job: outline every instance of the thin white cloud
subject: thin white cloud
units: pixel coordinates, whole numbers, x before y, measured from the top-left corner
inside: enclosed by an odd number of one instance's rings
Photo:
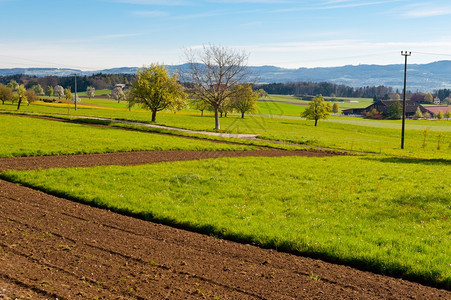
[[[451,15],[451,6],[433,7],[429,5],[422,5],[414,8],[406,8],[402,14],[400,14],[404,17],[411,18],[418,18],[433,17],[438,16]]]
[[[142,36],[146,35],[143,33],[125,33],[121,34],[109,34],[97,36],[75,39],[60,39],[56,41],[60,44],[73,44],[90,43],[94,43],[99,41],[123,39],[133,37]]]
[[[367,1],[363,1],[341,0],[335,1],[328,1],[321,3],[315,3],[315,5],[311,6],[294,7],[288,8],[283,8],[272,11],[272,12],[277,13],[293,12],[302,11],[316,11],[338,9],[354,8],[361,7],[372,6],[388,4],[392,4],[395,2],[403,2],[406,0],[389,0]]]
[[[436,48],[445,49],[451,47],[451,41],[434,41],[412,42],[372,42],[361,40],[330,40],[326,41],[321,41],[299,42],[290,43],[266,44],[245,47],[253,50],[251,51],[268,52],[303,52],[325,50],[327,51],[338,50],[366,51],[368,52],[361,52],[362,54],[369,53],[368,51],[374,49],[378,51],[385,49],[403,49],[406,47],[412,49],[416,48],[418,49],[429,48],[433,49]]]
[[[394,2],[401,2],[405,0],[384,0],[382,1],[355,1],[357,2],[351,1],[330,1],[323,6],[319,6],[318,9],[334,9],[349,8],[358,7],[369,6],[380,5],[389,3],[391,4]]]
[[[136,11],[132,13],[139,16],[150,17],[162,17],[170,15],[167,13],[169,12],[161,11]]]
[[[128,4],[147,5],[151,5],[170,6],[181,6],[192,5],[192,1],[182,0],[108,0],[109,2],[124,3]]]
[[[297,3],[292,1],[287,0],[283,1],[285,0],[208,0],[207,2],[213,3],[217,3],[236,4],[248,3],[257,4],[280,4],[293,3]]]

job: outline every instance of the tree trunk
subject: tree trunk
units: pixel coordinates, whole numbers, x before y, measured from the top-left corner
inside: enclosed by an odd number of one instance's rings
[[[156,121],[156,117],[157,111],[152,111],[152,120],[150,121],[155,122]]]
[[[241,118],[244,119],[244,114],[246,113],[242,112],[241,114]]]
[[[215,129],[218,130],[220,129],[219,118],[219,114],[218,109],[219,108],[215,107]]]
[[[18,103],[17,111],[18,110],[20,110],[20,106],[22,101],[22,97],[20,97]]]
[[[315,126],[314,124],[315,128],[317,125],[318,119],[315,119]]]
[[[203,110],[201,110],[201,117],[203,117]]]

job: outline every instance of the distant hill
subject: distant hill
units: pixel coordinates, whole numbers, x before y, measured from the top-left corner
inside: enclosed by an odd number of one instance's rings
[[[343,84],[354,87],[375,86],[382,85],[402,89],[404,67],[403,63],[394,65],[359,65],[355,66],[351,65],[339,67],[305,68],[293,69],[289,69],[272,66],[249,66],[250,70],[258,79],[258,83],[281,83],[301,81],[323,82],[324,81],[339,84]],[[408,64],[407,80],[408,90],[415,91],[430,91],[436,89],[451,88],[451,61],[439,61],[434,63],[424,64]],[[23,74],[40,77],[51,75],[58,76],[68,76],[75,73],[88,76],[96,73],[113,74],[132,74],[136,73],[137,67],[124,67],[92,71],[84,71],[73,69],[47,68],[26,68],[0,69],[0,76]],[[178,71],[182,75],[189,65],[183,64],[184,65],[167,66],[170,72]]]

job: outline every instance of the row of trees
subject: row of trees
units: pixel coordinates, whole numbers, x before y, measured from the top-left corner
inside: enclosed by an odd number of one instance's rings
[[[18,104],[17,110],[19,110],[22,103],[26,101],[28,105],[36,100],[40,96],[44,95],[58,97],[60,100],[63,96],[68,101],[77,100],[75,101],[80,101],[78,95],[76,100],[69,87],[65,89],[62,86],[58,85],[54,87],[48,85],[45,90],[39,84],[31,86],[31,88],[26,89],[25,85],[17,83],[15,80],[11,80],[7,85],[0,83],[0,99],[3,105],[6,101],[10,101],[13,103],[17,102]],[[95,89],[91,88],[92,93],[88,92],[88,96],[93,96],[94,90]]]
[[[72,95],[71,92],[71,87],[67,87],[65,90],[61,85],[56,85],[55,87],[49,86],[46,87],[45,92],[44,90],[40,84],[36,84],[26,89],[34,92],[36,96],[41,96],[45,95],[50,97],[51,96],[58,97],[59,99],[63,97],[69,98],[65,95]],[[95,88],[90,86],[88,86],[86,90],[87,95],[89,99],[95,96]],[[16,89],[15,87],[20,85],[14,80],[11,80],[7,85],[10,89],[14,90]],[[68,100],[72,98],[70,96],[69,99]]]
[[[241,113],[241,117],[244,118],[245,113],[255,111],[259,94],[253,91],[250,84],[244,84],[239,81],[232,85],[232,79],[224,80],[220,88],[212,84],[211,88],[207,89],[199,84],[193,84],[187,89],[179,83],[177,73],[170,76],[166,68],[158,64],[154,64],[149,67],[144,67],[138,70],[137,80],[132,84],[130,89],[124,94],[121,88],[115,88],[112,93],[113,97],[119,101],[119,97],[124,97],[128,102],[130,107],[138,105],[152,112],[152,120],[154,123],[158,111],[169,109],[175,111],[181,110],[188,105],[187,98],[190,98],[190,105],[194,108],[200,110],[202,116],[204,110],[210,110],[215,112],[215,129],[219,129],[219,115],[225,113],[235,110]],[[226,72],[222,76],[228,77],[233,75]],[[197,72],[194,76],[201,76]]]
[[[138,105],[152,111],[152,121],[155,121],[157,112],[166,109],[179,110],[187,104],[188,95],[192,102],[192,105],[202,112],[210,108],[215,114],[215,129],[220,130],[219,115],[232,109],[240,111],[243,118],[245,113],[255,109],[259,93],[253,91],[249,81],[248,70],[246,66],[248,55],[244,53],[223,47],[210,45],[200,50],[192,50],[185,52],[190,71],[186,73],[189,83],[185,87],[178,83],[178,74],[169,75],[168,71],[164,66],[156,64],[138,70],[136,80],[131,85],[125,96],[129,102],[129,106]],[[113,95],[121,95],[122,90],[116,90]]]
[[[258,87],[263,89],[271,94],[295,95],[299,96],[306,95],[317,95],[319,94],[330,97],[347,97],[372,98],[376,101],[381,100],[399,100],[401,96],[400,91],[395,90],[391,87],[379,86],[354,88],[346,85],[339,85],[327,82],[294,82],[290,83],[277,83],[258,85]],[[451,103],[451,89],[440,89],[432,93],[424,93],[407,91],[406,98],[421,103],[433,103],[434,98],[438,97],[442,103],[450,105]]]
[[[0,83],[0,100],[3,104],[7,101],[11,101],[13,105],[16,101],[18,104],[17,109],[19,110],[22,103],[27,102],[28,105],[37,99],[37,97],[34,90],[30,89],[26,89],[23,84],[19,85],[18,83],[13,81],[5,85]]]
[[[379,86],[354,88],[343,84],[335,84],[328,82],[292,82],[290,83],[275,83],[259,85],[257,86],[272,94],[295,95],[321,95],[329,97],[347,97],[370,98],[376,97],[381,98],[387,95],[398,93],[399,95],[399,91],[395,90],[391,87]]]
[[[27,90],[33,87],[31,86],[39,85],[45,89],[49,86],[54,87],[58,85],[65,87],[70,87],[73,91],[75,88],[75,80],[74,76],[62,76],[64,77],[51,76],[39,77],[21,74],[17,75],[0,76],[0,83],[6,85],[12,80],[24,85]],[[80,91],[86,91],[88,87],[93,87],[98,90],[101,89],[112,89],[116,84],[123,83],[128,84],[136,80],[136,74],[105,74],[99,73],[89,76],[77,76],[77,89]]]

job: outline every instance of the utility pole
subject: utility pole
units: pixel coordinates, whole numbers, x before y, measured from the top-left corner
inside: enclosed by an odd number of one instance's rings
[[[411,55],[411,52],[405,51],[401,51],[401,55],[405,57],[404,75],[404,79],[403,98],[403,102],[402,121],[402,125],[401,144],[401,149],[404,149],[404,142],[405,128],[406,108],[406,83],[407,63],[407,57]]]
[[[77,80],[76,73],[74,74],[75,76],[75,96],[74,100],[75,108],[75,112],[77,109]]]

